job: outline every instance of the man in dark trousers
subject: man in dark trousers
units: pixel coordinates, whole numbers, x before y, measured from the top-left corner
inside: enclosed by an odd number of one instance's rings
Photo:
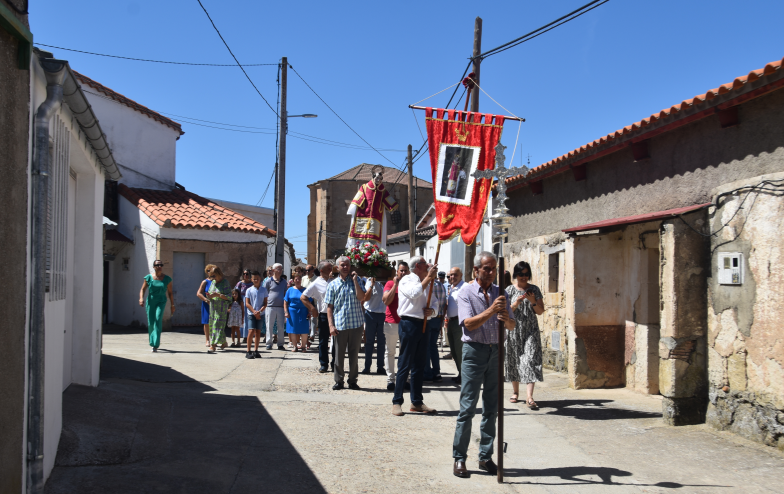
[[[479,450],[479,469],[494,475],[498,472],[492,459],[493,445],[496,433],[496,419],[498,411],[498,380],[498,368],[499,346],[505,343],[499,340],[498,321],[502,321],[507,330],[513,330],[515,326],[511,306],[494,281],[497,274],[497,259],[495,255],[485,251],[477,254],[474,259],[475,282],[462,287],[458,295],[458,315],[463,334],[462,384],[460,398],[460,406],[453,444],[453,475],[464,478],[469,476],[466,466],[467,451],[471,438],[472,423],[481,388],[485,388],[482,394],[483,403]]]

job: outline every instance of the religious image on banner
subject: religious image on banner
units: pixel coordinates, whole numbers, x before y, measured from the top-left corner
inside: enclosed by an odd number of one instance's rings
[[[500,140],[504,122],[504,116],[451,110],[426,108],[426,118],[438,236],[440,242],[446,242],[459,234],[467,246],[473,244],[481,226],[492,186],[492,179],[475,177],[474,172],[495,169],[495,147]]]

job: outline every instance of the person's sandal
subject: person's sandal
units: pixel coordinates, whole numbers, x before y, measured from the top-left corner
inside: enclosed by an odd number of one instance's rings
[[[527,405],[529,409],[534,410],[538,410],[539,408],[537,403],[533,400],[528,400]]]
[[[518,397],[519,395],[515,393],[516,394],[512,394],[509,400],[510,403],[518,403]]]

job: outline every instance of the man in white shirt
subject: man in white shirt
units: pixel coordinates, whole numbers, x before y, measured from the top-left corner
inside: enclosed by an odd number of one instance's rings
[[[462,338],[462,329],[459,323],[457,299],[459,291],[465,284],[462,278],[462,271],[457,267],[453,267],[448,274],[450,284],[447,293],[447,336],[451,354],[457,369],[458,375],[451,379],[459,384],[461,380],[462,349],[463,345]]]
[[[423,374],[426,361],[426,341],[424,331],[425,320],[437,312],[437,299],[433,296],[428,307],[428,287],[436,278],[438,271],[437,266],[428,264],[422,256],[414,256],[410,262],[411,274],[402,278],[398,286],[399,303],[398,307],[400,343],[399,366],[393,400],[393,415],[402,416],[404,386],[410,370],[410,387],[411,411],[432,414],[437,412],[423,403],[422,390]]]
[[[383,301],[384,287],[384,282],[377,281],[375,277],[367,278],[365,285],[365,293],[363,299],[364,304],[365,330],[365,362],[362,374],[370,374],[371,370],[372,356],[375,342],[378,341],[376,352],[377,352],[377,374],[386,374],[386,370],[384,366],[384,351],[386,342],[385,339],[384,326],[386,311],[386,306]]]
[[[308,264],[305,269],[305,272],[302,277],[301,284],[302,288],[305,289],[320,276],[320,273],[316,273],[316,269],[312,264]],[[315,333],[317,326],[317,318],[310,317],[309,322],[309,326],[310,330],[308,348],[310,348],[310,343],[314,342]]]
[[[330,337],[329,324],[327,314],[327,305],[324,300],[327,287],[333,269],[333,265],[330,261],[326,261],[319,262],[318,269],[320,276],[313,280],[305,290],[301,296],[301,300],[310,312],[312,320],[317,320],[319,331],[319,359],[320,365],[319,372],[324,373],[328,372],[327,365],[334,366],[334,351],[330,362],[328,353]],[[311,298],[314,303],[311,303]]]

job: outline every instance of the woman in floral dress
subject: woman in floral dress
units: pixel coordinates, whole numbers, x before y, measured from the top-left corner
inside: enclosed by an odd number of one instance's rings
[[[211,273],[211,277],[213,281],[207,294],[210,301],[210,344],[209,353],[215,352],[218,345],[223,349],[227,347],[224,329],[226,326],[228,315],[228,308],[231,301],[231,289],[229,284],[219,267],[214,267]]]
[[[533,398],[535,382],[543,382],[542,365],[542,348],[537,316],[544,312],[543,297],[538,287],[529,283],[531,276],[531,269],[528,263],[521,261],[514,268],[513,273],[514,283],[509,285],[506,289],[515,317],[515,329],[509,332],[505,345],[506,349],[505,367],[506,381],[512,381],[513,391],[510,402],[517,403],[519,394],[519,382],[527,383],[527,406],[534,410],[539,408]]]

